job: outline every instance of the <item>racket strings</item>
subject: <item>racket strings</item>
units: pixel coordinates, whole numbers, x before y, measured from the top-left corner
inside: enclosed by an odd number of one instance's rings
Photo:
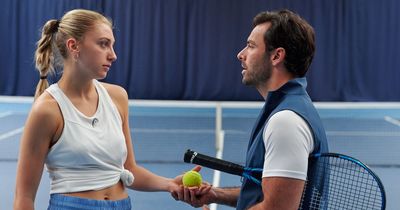
[[[306,181],[306,185],[301,202],[300,209],[364,209],[382,209],[382,202],[381,189],[374,176],[370,174],[367,170],[350,160],[328,156],[318,158],[315,167],[315,173],[312,177],[313,180]]]

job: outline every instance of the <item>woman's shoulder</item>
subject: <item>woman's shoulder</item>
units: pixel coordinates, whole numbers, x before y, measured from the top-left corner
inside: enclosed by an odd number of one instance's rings
[[[54,131],[62,124],[63,120],[62,114],[57,102],[49,93],[45,92],[36,99],[32,105],[27,122],[35,125],[37,129],[45,129],[50,131]]]
[[[105,88],[114,104],[116,105],[120,113],[123,113],[121,114],[123,117],[126,112],[127,114],[128,106],[128,95],[125,89],[122,87],[118,85],[107,83],[101,82],[100,84]]]
[[[108,83],[100,82],[101,85],[105,88],[112,99],[123,100],[128,100],[128,95],[125,89],[122,87],[118,85]]]
[[[58,103],[49,93],[45,92],[43,92],[34,102],[32,105],[31,111],[33,114],[44,115],[48,117],[51,116],[55,116],[60,112]]]

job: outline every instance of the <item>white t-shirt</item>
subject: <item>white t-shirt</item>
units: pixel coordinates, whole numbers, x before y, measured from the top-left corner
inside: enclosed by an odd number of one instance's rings
[[[285,177],[306,180],[307,175],[308,161],[309,154],[312,153],[314,146],[313,136],[310,128],[308,124],[304,119],[294,112],[289,110],[285,110],[278,112],[271,116],[264,129],[263,138],[266,151],[262,177]]]

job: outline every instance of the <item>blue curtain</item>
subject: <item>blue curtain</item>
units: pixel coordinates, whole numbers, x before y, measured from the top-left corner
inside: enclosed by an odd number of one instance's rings
[[[309,21],[316,31],[317,52],[310,70],[307,76],[310,96],[316,101],[395,101],[400,100],[399,82],[400,72],[396,70],[400,63],[398,56],[400,44],[400,23],[399,19],[400,1],[394,0],[331,0],[282,0],[278,1],[268,0],[106,0],[100,1],[88,0],[3,0],[0,10],[0,44],[0,94],[32,96],[39,77],[34,68],[33,56],[36,42],[40,36],[40,29],[48,19],[59,18],[67,11],[76,8],[83,8],[98,11],[113,19],[115,27],[114,34],[116,38],[115,48],[118,58],[105,81],[121,85],[127,89],[130,99],[209,100],[262,100],[255,88],[241,85],[241,67],[236,55],[244,46],[251,29],[252,18],[260,11],[287,8],[296,12]],[[56,83],[57,75],[50,79]]]

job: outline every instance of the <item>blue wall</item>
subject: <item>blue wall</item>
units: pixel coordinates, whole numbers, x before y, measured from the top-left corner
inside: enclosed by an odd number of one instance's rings
[[[399,19],[400,1],[392,0],[301,0],[263,0],[106,0],[98,1],[90,0],[3,0],[0,10],[0,65],[0,95],[32,96],[39,77],[34,68],[33,56],[36,42],[39,38],[41,28],[48,19],[61,17],[66,11],[76,8],[84,8],[98,11],[113,19],[115,25],[116,49],[118,58],[105,81],[118,84],[126,88],[131,99],[212,100],[262,100],[255,89],[241,85],[241,67],[235,56],[245,44],[247,37],[251,30],[251,19],[260,11],[287,8],[295,11],[308,20],[315,29],[317,41],[317,52],[308,75],[309,93],[314,101],[400,101],[399,81],[400,73],[397,69],[400,64],[399,54],[400,40],[400,23]],[[51,81],[56,82],[56,75]]]

